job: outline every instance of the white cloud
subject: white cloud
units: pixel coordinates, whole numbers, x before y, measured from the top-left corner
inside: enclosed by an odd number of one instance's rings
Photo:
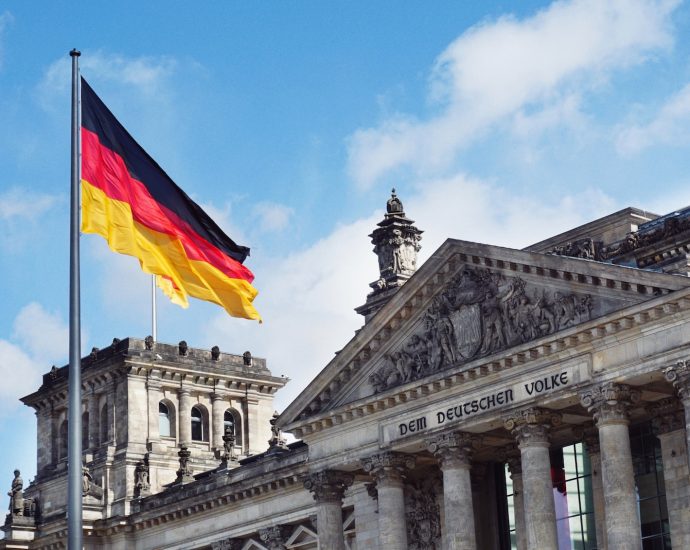
[[[277,408],[283,408],[327,364],[336,350],[341,349],[364,320],[352,310],[363,303],[370,289],[368,284],[378,278],[378,265],[368,236],[383,216],[380,210],[367,217],[338,227],[330,234],[306,249],[264,264],[255,282],[261,293],[256,304],[266,323],[260,326],[230,318],[223,313],[215,315],[201,332],[207,340],[202,345],[209,347],[219,342],[235,342],[259,356],[268,358],[270,368],[275,375],[285,374],[294,381],[277,395]],[[553,204],[546,198],[530,198],[481,180],[459,174],[445,179],[420,181],[415,195],[401,197],[407,213],[424,232],[420,260],[425,260],[449,237],[520,248],[609,212],[616,205],[603,193],[593,190],[565,196]]]
[[[3,382],[0,386],[0,414],[5,414],[19,405],[17,399],[35,390],[40,386],[41,375],[49,370],[51,364],[62,364],[67,356],[68,348],[68,327],[57,314],[46,311],[40,304],[32,302],[21,309],[14,321],[11,340],[0,339],[0,376]]]
[[[0,193],[0,248],[6,251],[22,250],[25,243],[32,239],[35,231],[39,228],[39,224],[44,217],[59,201],[58,196],[36,193],[24,188],[14,187]]]
[[[295,211],[291,208],[277,203],[267,202],[262,202],[255,205],[253,209],[254,216],[258,221],[260,231],[265,232],[279,232],[287,227]]]
[[[174,58],[167,56],[143,56],[136,58],[130,58],[117,54],[96,51],[86,52],[79,58],[80,72],[89,76],[89,80],[96,80],[115,83],[136,89],[140,92],[152,98],[165,91],[165,85],[167,80],[175,71],[179,64]],[[63,56],[51,64],[46,70],[39,88],[45,94],[68,91],[71,84],[71,57]]]
[[[465,32],[447,47],[437,59],[430,77],[430,95],[438,112],[424,121],[401,113],[390,117],[376,127],[357,130],[349,139],[349,172],[359,186],[367,187],[392,170],[408,165],[422,175],[448,166],[456,153],[498,123],[517,117],[518,127],[527,115],[542,112],[551,126],[561,117],[572,118],[574,105],[563,99],[577,97],[598,87],[613,71],[642,61],[653,52],[671,46],[670,14],[677,4],[677,0],[572,0],[555,3],[531,17],[521,20],[506,16],[494,21],[481,23]]]
[[[690,84],[688,84],[667,100],[657,113],[654,119],[646,124],[635,124],[619,128],[616,139],[616,144],[618,152],[623,155],[632,155],[654,145],[685,145],[690,143]]]

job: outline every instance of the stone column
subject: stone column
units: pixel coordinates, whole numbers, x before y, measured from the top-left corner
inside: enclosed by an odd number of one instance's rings
[[[304,480],[304,487],[312,493],[317,505],[317,529],[320,548],[336,550],[345,550],[345,543],[343,534],[342,503],[344,492],[352,483],[354,479],[353,475],[337,471],[327,470],[311,474]]]
[[[158,371],[149,371],[146,386],[147,390],[148,410],[148,427],[147,442],[152,443],[160,442],[160,431],[159,406],[161,395],[160,393],[161,385]]]
[[[227,405],[223,395],[216,393],[211,394],[212,402],[212,448],[219,449],[223,449],[223,441],[222,437],[224,433],[224,414]]]
[[[667,507],[669,516],[671,541],[673,548],[690,548],[690,477],[687,454],[685,415],[681,404],[676,398],[668,398],[655,403],[648,407],[648,411],[654,416],[653,425],[661,446]]]
[[[673,384],[679,398],[683,404],[686,430],[686,448],[690,450],[690,361],[680,361],[675,365],[664,370],[664,373],[667,380]],[[688,460],[690,460],[690,452],[687,452]]]
[[[407,550],[407,538],[404,493],[404,474],[406,470],[414,467],[415,461],[414,457],[399,453],[387,452],[371,456],[362,461],[364,469],[375,477],[378,497],[379,513],[379,534],[380,548],[388,550]]]
[[[528,550],[525,520],[522,469],[520,454],[519,450],[515,449],[506,456],[506,460],[513,485],[513,499],[517,550]]]
[[[182,387],[178,392],[179,403],[178,410],[178,419],[179,441],[180,445],[184,444],[189,445],[191,442],[191,400],[190,389]]]
[[[106,442],[111,445],[116,444],[117,441],[115,420],[116,416],[116,400],[117,384],[115,381],[111,381],[105,388],[106,397],[107,415]]]
[[[550,465],[548,432],[550,427],[560,423],[560,415],[552,411],[538,408],[528,408],[505,420],[505,426],[516,438],[521,455],[524,511],[528,548],[549,550],[558,548],[555,510]]]
[[[53,451],[56,446],[56,433],[54,429],[55,422],[53,418],[52,406],[48,403],[43,402],[42,407],[36,410],[37,422],[37,473],[41,474],[44,468],[55,462],[56,458]]]
[[[459,432],[441,434],[427,441],[428,450],[438,459],[443,476],[444,522],[443,545],[444,550],[476,550],[475,525],[472,503],[472,488],[470,476],[471,462],[473,448],[478,441],[478,437],[471,434]]]
[[[596,428],[591,427],[584,430],[584,444],[590,459],[591,471],[592,497],[594,512],[594,517],[597,541],[597,549],[602,550],[607,550],[606,531],[605,504],[601,473],[601,460],[599,440]]]
[[[95,392],[95,388],[92,386],[91,394],[89,396],[88,406],[89,418],[88,435],[89,449],[95,451],[99,445],[99,432],[100,418],[99,401],[100,395]]]
[[[604,496],[607,540],[607,547],[611,550],[622,548],[633,550],[641,550],[641,531],[638,513],[631,451],[628,428],[628,410],[631,404],[639,400],[639,392],[626,385],[608,382],[581,393],[581,403],[593,416],[598,430],[601,458],[601,477]]]

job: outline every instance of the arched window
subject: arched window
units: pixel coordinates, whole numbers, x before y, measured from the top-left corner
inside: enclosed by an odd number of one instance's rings
[[[82,450],[85,450],[89,448],[89,413],[85,411],[82,415]]]
[[[224,427],[230,427],[233,429],[233,433],[235,437],[235,445],[241,447],[243,443],[242,440],[242,425],[241,418],[239,414],[236,410],[232,409],[227,409],[224,414]]]
[[[100,416],[100,444],[103,444],[109,441],[108,432],[109,432],[108,419],[108,408],[106,402],[101,409]]]
[[[172,431],[171,412],[168,406],[165,403],[161,402],[159,404],[159,430],[160,436],[165,437],[172,437]]]
[[[204,441],[203,414],[200,408],[194,405],[191,410],[191,436],[193,441]]]
[[[58,459],[62,459],[67,456],[68,436],[68,423],[65,419],[60,426],[59,431],[59,436]]]

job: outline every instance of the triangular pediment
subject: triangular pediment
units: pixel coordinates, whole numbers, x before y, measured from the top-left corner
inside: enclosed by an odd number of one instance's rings
[[[690,278],[585,260],[536,253],[449,239],[332,360],[282,415],[280,423],[284,426],[416,381],[440,376],[447,371],[473,365],[483,360],[496,361],[534,343],[556,339],[572,329],[647,301],[654,300],[690,286]]]

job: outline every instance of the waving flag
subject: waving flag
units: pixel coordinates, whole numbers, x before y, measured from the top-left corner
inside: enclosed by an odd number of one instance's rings
[[[249,248],[236,244],[218,226],[160,167],[130,135],[82,77],[81,81],[82,205],[82,232],[98,234],[105,238],[112,250],[138,258],[144,271],[156,275],[157,284],[174,303],[187,307],[189,296],[219,304],[232,316],[261,320],[252,304],[257,292],[251,284],[254,275],[242,264],[249,253]]]

